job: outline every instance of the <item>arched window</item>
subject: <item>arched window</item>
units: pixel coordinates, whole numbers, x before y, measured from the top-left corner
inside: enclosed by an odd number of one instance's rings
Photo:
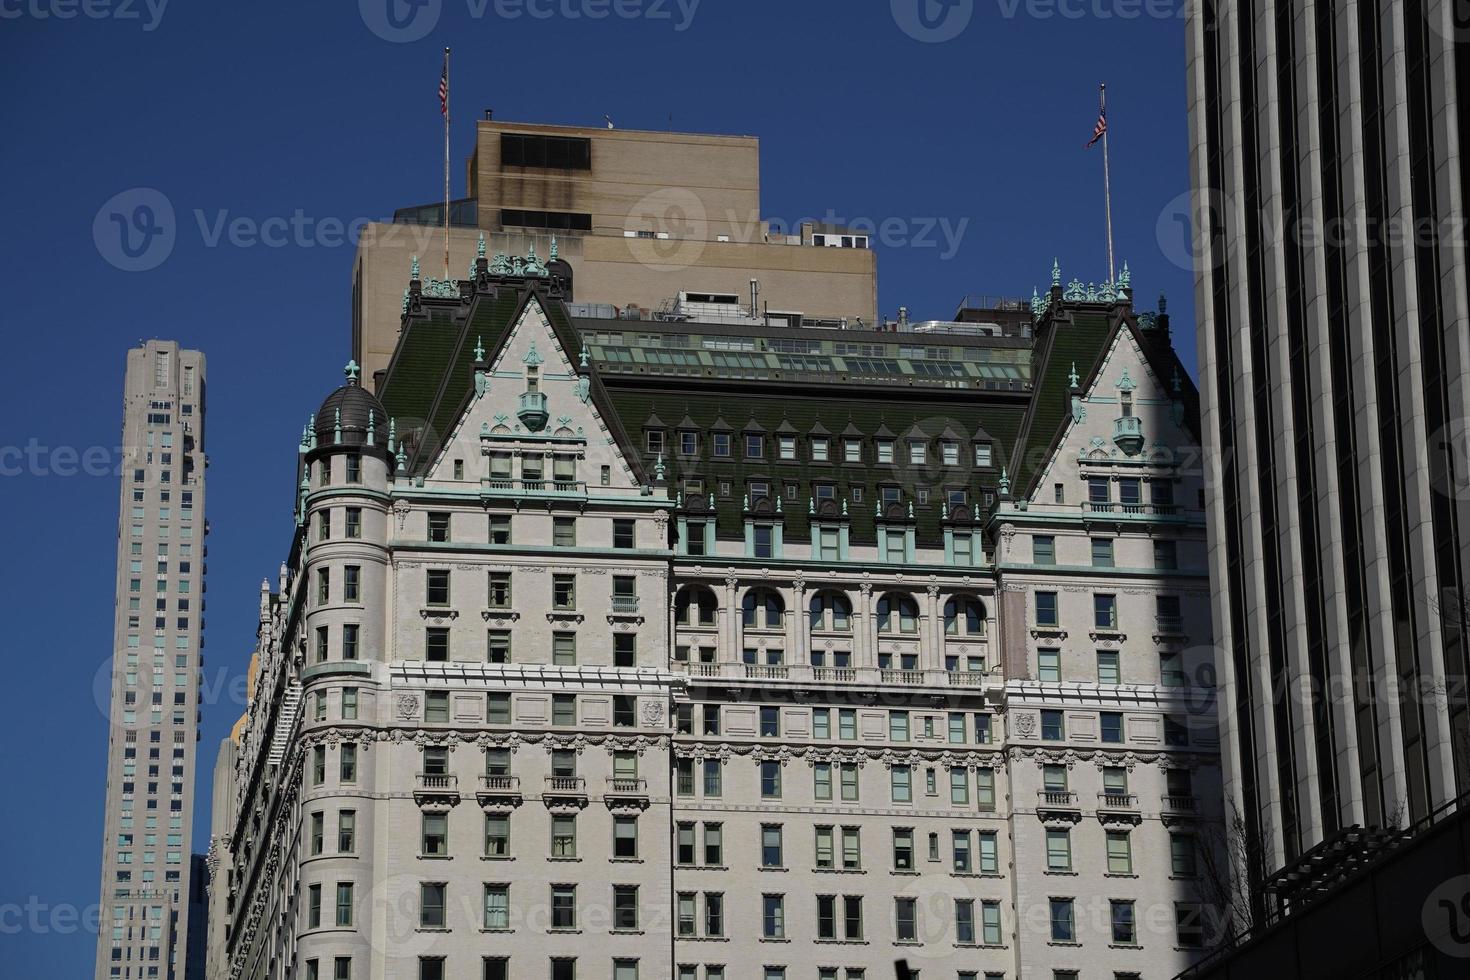
[[[716,626],[717,599],[709,588],[698,585],[690,585],[680,590],[676,597],[675,609],[676,613],[676,622],[681,625]]]
[[[878,620],[878,633],[916,633],[918,629],[918,606],[913,597],[903,593],[887,593],[880,598],[877,606]]]
[[[808,604],[811,617],[811,627],[812,631],[825,630],[846,632],[851,630],[851,620],[852,608],[850,600],[843,594],[832,591],[815,593]]]
[[[780,595],[770,588],[753,588],[747,592],[743,600],[743,626],[755,628],[780,628],[782,624],[782,615],[784,611],[784,604]]]
[[[945,634],[949,636],[984,636],[986,628],[985,606],[974,597],[956,596],[946,602],[943,610]]]

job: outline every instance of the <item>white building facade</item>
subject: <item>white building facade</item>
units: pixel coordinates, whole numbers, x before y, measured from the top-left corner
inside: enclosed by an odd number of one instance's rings
[[[483,257],[467,282],[411,284],[399,347],[375,399],[352,378],[320,407],[303,437],[296,535],[275,589],[264,585],[250,708],[216,768],[211,977],[865,980],[891,976],[897,959],[926,979],[1172,977],[1206,941],[1201,855],[1219,815],[1208,605],[1191,389],[1168,344],[1167,317],[1134,316],[1127,285],[1053,287],[1025,341],[806,331],[804,359],[763,375],[759,352],[790,351],[792,330],[638,323],[648,349],[758,352],[707,374],[690,359],[662,358],[664,378],[647,378],[616,323],[574,320],[532,256],[526,276],[493,274]],[[981,363],[1000,350],[1030,349],[1030,382],[983,392],[921,382],[854,381],[863,370],[916,374],[931,348]]]

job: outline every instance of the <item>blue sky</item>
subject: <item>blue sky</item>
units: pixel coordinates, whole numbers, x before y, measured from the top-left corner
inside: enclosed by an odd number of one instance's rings
[[[0,397],[0,480],[9,531],[3,583],[7,675],[0,692],[6,751],[0,755],[0,973],[78,977],[90,972],[96,939],[76,925],[97,902],[106,727],[93,682],[110,651],[118,484],[112,472],[78,473],[77,457],[117,446],[123,352],[143,337],[173,337],[208,354],[209,547],[204,720],[194,849],[207,846],[208,779],[217,744],[241,709],[238,679],[252,646],[258,582],[274,574],[289,542],[296,442],[305,416],[338,381],[349,352],[350,246],[335,228],[439,196],[442,142],[436,94],[442,46],[453,45],[455,195],[480,110],[493,106],[497,118],[662,129],[760,136],[763,207],[768,217],[860,219],[904,229],[879,249],[880,310],[890,316],[903,304],[918,318],[948,318],[966,292],[1029,295],[1059,256],[1065,277],[1106,277],[1100,149],[1082,150],[1096,119],[1097,82],[1108,81],[1117,256],[1128,259],[1141,307],[1166,290],[1185,363],[1194,363],[1193,307],[1180,199],[1188,187],[1182,0],[412,0],[321,3],[206,3],[182,0],[0,0],[0,162],[0,277],[8,348]],[[148,190],[169,203],[172,246],[152,269],[131,271],[105,216]],[[231,242],[216,229],[240,218],[245,229],[287,228],[286,240]]]

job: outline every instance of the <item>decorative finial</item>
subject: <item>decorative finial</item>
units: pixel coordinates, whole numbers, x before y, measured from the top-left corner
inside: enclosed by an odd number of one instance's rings
[[[588,349],[584,340],[579,357],[579,366],[586,369],[589,365],[589,358]]]
[[[369,445],[375,443],[375,410],[370,408],[367,430],[367,441]]]
[[[1071,369],[1069,375],[1069,384],[1072,389],[1077,389],[1079,385],[1080,379],[1076,367],[1075,361],[1071,364]]]
[[[340,444],[342,440],[341,415],[340,408],[334,410],[334,444]]]
[[[1118,278],[1117,285],[1123,288],[1128,288],[1131,284],[1131,275],[1126,258],[1122,264],[1122,270]]]
[[[1126,393],[1135,390],[1135,385],[1130,376],[1127,366],[1125,366],[1120,379],[1117,383],[1118,390]]]
[[[915,515],[913,502],[911,499],[908,504],[908,518],[913,519]]]
[[[660,452],[656,459],[654,470],[656,480],[662,482],[665,477],[665,466],[662,452]]]
[[[844,497],[841,504],[841,512],[843,516],[848,516],[848,503],[846,498]]]
[[[387,447],[390,454],[395,454],[396,428],[396,417],[390,417],[389,437]]]
[[[485,358],[485,352],[482,341],[482,336],[477,336],[477,344],[474,350],[476,361],[483,362]]]
[[[356,383],[358,379],[360,371],[360,367],[354,359],[351,359],[344,368],[344,373],[349,383]]]
[[[1161,291],[1158,303],[1158,312],[1162,314],[1166,312],[1167,308],[1167,303],[1165,294]]]
[[[483,231],[479,235],[477,246],[477,259],[485,259],[487,254],[486,240]]]
[[[749,511],[750,507],[749,494],[744,494],[742,502],[742,511]]]
[[[1173,370],[1171,381],[1172,390],[1176,393],[1180,393],[1182,390],[1182,380],[1179,373],[1177,365],[1176,365]]]
[[[1003,465],[1002,472],[998,484],[999,492],[1003,495],[1009,495],[1010,489],[1010,482],[1008,476],[1007,468]]]
[[[1054,258],[1051,274],[1051,284],[1053,287],[1060,286],[1062,281],[1061,272],[1058,260]]]
[[[557,237],[553,234],[550,240],[550,261],[556,261],[558,258],[558,244]]]
[[[420,280],[420,269],[418,257],[415,255],[412,256],[411,269],[411,280]]]
[[[809,496],[809,503],[808,514],[815,514],[815,507],[814,498]]]

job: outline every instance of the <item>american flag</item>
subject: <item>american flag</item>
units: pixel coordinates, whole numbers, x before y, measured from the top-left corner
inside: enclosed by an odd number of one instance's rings
[[[1086,148],[1089,148],[1100,140],[1107,133],[1107,124],[1106,120],[1105,109],[1100,109],[1100,113],[1094,131],[1093,135],[1086,145]]]
[[[448,79],[447,59],[442,72],[438,91],[439,99],[441,106],[441,114],[447,117]]]

